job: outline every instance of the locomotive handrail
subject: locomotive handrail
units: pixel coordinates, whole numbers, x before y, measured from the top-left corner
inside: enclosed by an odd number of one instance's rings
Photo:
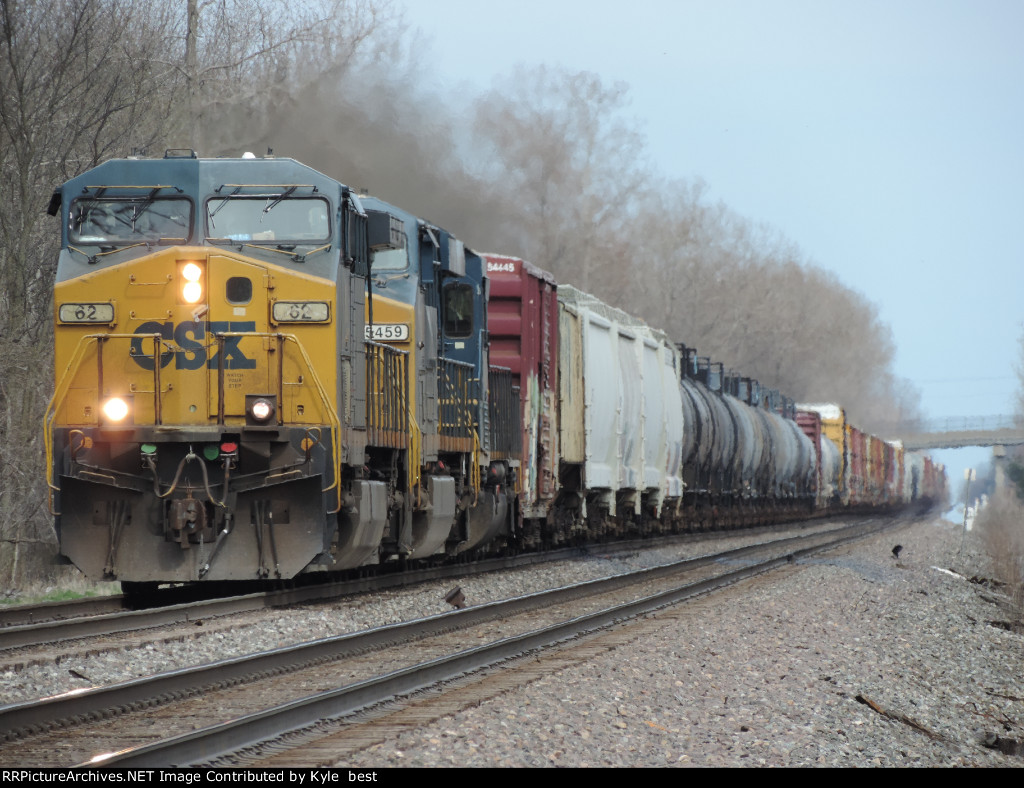
[[[159,348],[163,338],[160,334],[89,334],[81,337],[76,348],[57,383],[44,415],[44,444],[47,456],[48,509],[52,515],[59,516],[59,512],[55,511],[53,493],[61,489],[54,484],[53,450],[53,425],[58,409],[63,405],[68,393],[70,386],[83,362],[85,350],[91,342],[96,342],[98,366],[97,374],[99,391],[98,398],[102,399],[103,377],[101,343],[110,339],[129,339],[152,338],[154,342],[154,359],[159,358]],[[154,362],[154,386],[155,414],[159,414],[159,371],[160,365]]]
[[[55,387],[54,393],[44,414],[44,443],[47,454],[47,483],[49,490],[48,508],[52,515],[59,516],[59,512],[55,511],[53,493],[61,489],[54,484],[53,437],[53,428],[58,410],[64,405],[70,387],[83,363],[86,350],[94,341],[99,349],[102,342],[112,339],[129,339],[152,338],[154,342],[154,422],[160,424],[160,347],[163,337],[159,334],[91,334],[81,337],[75,351]],[[341,509],[340,475],[341,453],[341,426],[339,417],[303,345],[294,335],[274,332],[219,332],[214,336],[233,337],[265,337],[294,342],[303,360],[332,427],[332,458],[334,463],[332,483],[321,491],[326,492],[338,488],[337,507],[329,512],[333,514]],[[103,374],[101,353],[98,349],[98,398],[102,399]],[[223,382],[218,381],[218,389]]]
[[[475,426],[475,419],[470,407],[475,402],[471,388],[473,383],[479,384],[479,379],[470,377],[475,369],[472,364],[443,356],[439,358],[439,381],[442,387],[439,393],[439,403],[441,407],[441,420],[440,427],[442,434],[447,433],[454,437],[469,437]]]
[[[341,422],[336,410],[321,381],[304,347],[294,335],[283,334],[284,339],[295,343],[304,360],[311,375],[318,393],[330,417],[334,433],[332,444],[332,449],[334,464],[334,479],[331,485],[322,489],[322,493],[337,488],[338,506],[329,512],[333,514],[340,511],[342,500],[340,485],[341,451]]]
[[[409,353],[387,344],[366,340],[364,344],[366,363],[366,427],[371,440],[380,441],[392,448],[404,448],[409,458],[407,472],[408,492],[416,491],[421,481],[421,469],[419,459],[421,455],[422,432],[416,420],[408,393],[410,389],[409,370]],[[394,434],[397,430],[403,436],[404,444]]]
[[[480,386],[480,379],[470,377],[474,370],[473,364],[442,356],[439,360],[439,379],[442,389],[439,393],[440,415],[439,433],[457,438],[466,438],[470,440],[470,486],[476,498],[479,494],[482,484],[482,476],[480,466],[481,443],[478,424],[471,406],[480,402],[480,394],[471,390],[474,384]]]
[[[53,501],[53,493],[60,490],[53,482],[53,453],[52,424],[59,403],[62,404],[70,384],[69,373],[73,364],[84,351],[86,340],[91,337],[86,336],[81,338],[62,376],[56,383],[54,393],[51,398],[44,413],[44,443],[47,459],[46,479],[49,490],[48,508],[51,514],[55,516],[60,514],[54,510]],[[81,361],[74,365],[76,371]]]
[[[336,410],[321,381],[304,347],[294,335],[288,334],[277,334],[278,337],[295,343],[305,362],[317,390],[331,420],[333,429],[332,452],[334,464],[334,478],[332,484],[321,491],[325,492],[337,488],[337,507],[328,513],[334,514],[340,511],[342,503],[342,493],[340,485],[341,461],[341,422]]]
[[[422,479],[420,460],[422,453],[421,447],[422,439],[422,433],[410,409],[409,414],[409,448],[408,452],[409,478],[409,491],[417,490],[417,501],[419,497],[419,489]]]
[[[295,335],[276,332],[215,332],[214,337],[254,337],[269,338],[293,342],[301,355],[325,410],[330,420],[333,434],[332,438],[333,480],[329,486],[322,488],[321,492],[326,492],[338,488],[337,507],[328,513],[334,514],[340,511],[342,500],[340,485],[341,447],[341,424],[339,416],[318,375],[315,368],[304,347]],[[218,400],[221,396],[222,380],[218,378]],[[279,372],[279,383],[281,383],[280,375],[284,373]],[[283,407],[283,402],[279,404]]]

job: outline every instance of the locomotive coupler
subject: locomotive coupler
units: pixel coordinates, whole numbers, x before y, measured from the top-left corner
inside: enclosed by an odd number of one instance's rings
[[[206,515],[205,508],[201,502],[190,497],[171,501],[170,525],[175,537],[182,549],[191,549],[189,537],[202,531],[206,524]]]

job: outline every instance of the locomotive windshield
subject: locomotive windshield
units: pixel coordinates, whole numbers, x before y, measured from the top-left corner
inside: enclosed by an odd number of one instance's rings
[[[187,242],[192,224],[192,206],[190,200],[183,198],[152,198],[140,196],[132,198],[85,198],[76,200],[72,203],[70,214],[69,242],[83,244],[112,244],[165,241]]]
[[[317,197],[293,197],[286,192],[269,195],[251,196],[230,196],[208,200],[206,207],[207,235],[209,240],[224,240],[236,242],[274,242],[321,243],[330,241],[329,205],[327,200]]]

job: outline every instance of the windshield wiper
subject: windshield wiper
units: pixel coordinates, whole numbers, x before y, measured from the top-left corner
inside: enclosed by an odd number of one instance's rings
[[[97,254],[90,254],[79,248],[69,244],[67,248],[71,250],[86,256],[88,264],[94,264],[98,262],[100,258],[120,251],[124,251],[133,248],[145,246],[147,249],[151,247],[151,243],[147,242],[139,242],[121,246],[107,243],[96,244],[100,250]]]
[[[215,227],[215,223],[213,221],[214,216],[225,206],[230,199],[240,191],[242,187],[238,185],[230,195],[226,196],[223,200],[214,210],[210,211],[208,210],[208,218],[210,221],[211,227]]]
[[[271,202],[268,200],[268,205],[263,210],[264,214],[268,213],[282,201],[293,193],[297,188],[297,186],[290,186],[289,188]]]
[[[134,211],[131,221],[133,230],[135,229],[135,225],[139,218],[151,208],[155,201],[156,196],[161,187],[156,187],[148,195],[144,202],[133,205]]]

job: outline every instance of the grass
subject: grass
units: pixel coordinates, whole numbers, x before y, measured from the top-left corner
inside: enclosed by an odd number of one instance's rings
[[[991,562],[994,578],[1004,585],[1002,591],[1005,596],[1004,605],[1011,620],[1011,624],[1016,631],[1024,631],[1024,504],[1011,489],[997,489],[987,505],[979,513],[975,523]]]
[[[48,567],[46,571],[39,571],[34,579],[23,579],[17,587],[0,594],[0,606],[31,604],[53,601],[65,601],[85,597],[103,596],[120,593],[120,586],[116,583],[103,583],[86,580],[77,569],[70,567]]]
[[[53,601],[67,601],[80,598],[101,596],[121,592],[112,585],[110,590],[106,591],[101,588],[91,588],[80,590],[54,588],[38,592],[29,591],[10,597],[0,598],[0,605],[34,604]]]

